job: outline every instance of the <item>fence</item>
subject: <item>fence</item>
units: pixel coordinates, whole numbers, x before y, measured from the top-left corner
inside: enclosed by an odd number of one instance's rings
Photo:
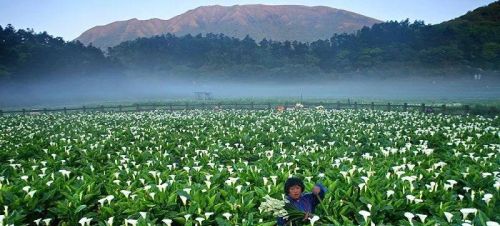
[[[284,110],[295,107],[295,103],[283,103],[269,102],[265,103],[261,102],[256,103],[252,102],[244,103],[188,103],[143,104],[126,105],[104,106],[95,106],[91,107],[85,106],[74,108],[60,108],[50,109],[46,108],[40,109],[26,109],[7,111],[0,110],[0,116],[16,114],[28,114],[49,113],[58,112],[62,113],[89,112],[133,112],[159,110],[173,111],[202,109],[209,110],[236,109],[259,110],[271,110],[273,109]],[[386,103],[388,104],[363,103],[351,102],[345,103],[339,102],[305,102],[301,103],[304,108],[312,108],[322,106],[326,109],[335,109],[339,110],[346,109],[366,109],[375,110],[398,111],[419,111],[427,113],[460,114],[466,114],[471,113],[471,109],[469,105],[456,106],[438,105],[427,105],[423,103],[418,105],[414,104],[396,104]],[[499,111],[494,107],[490,107],[486,113],[489,114],[498,115]]]

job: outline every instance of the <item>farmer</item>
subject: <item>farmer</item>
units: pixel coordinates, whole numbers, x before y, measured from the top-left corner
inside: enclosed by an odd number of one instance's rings
[[[298,210],[304,212],[304,220],[306,220],[310,217],[312,217],[312,213],[314,212],[315,208],[325,196],[326,188],[322,184],[318,183],[313,187],[312,193],[307,193],[303,194],[305,187],[303,182],[301,179],[294,177],[289,177],[285,183],[284,188],[284,192],[287,196],[287,198],[294,207]],[[283,226],[289,223],[289,222],[281,217],[276,221],[279,226]]]

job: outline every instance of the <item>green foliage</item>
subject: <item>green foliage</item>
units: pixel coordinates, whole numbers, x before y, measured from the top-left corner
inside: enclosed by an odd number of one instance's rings
[[[4,28],[0,27],[0,78],[31,79],[35,79],[39,76],[61,75],[70,76],[86,75],[119,69],[117,65],[104,56],[103,52],[99,49],[91,46],[85,46],[79,42],[65,42],[62,38],[58,37],[54,38],[45,32],[40,33],[36,33],[31,29],[24,30],[22,29],[16,30],[13,26],[8,25]]]

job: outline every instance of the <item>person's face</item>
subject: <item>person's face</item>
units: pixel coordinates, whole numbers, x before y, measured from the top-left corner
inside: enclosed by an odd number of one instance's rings
[[[289,188],[289,196],[293,199],[299,199],[302,192],[302,190],[300,186],[299,185],[295,185]]]

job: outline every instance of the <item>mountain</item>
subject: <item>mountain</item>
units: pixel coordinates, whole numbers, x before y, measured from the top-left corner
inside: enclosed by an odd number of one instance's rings
[[[199,7],[167,20],[158,19],[142,20],[135,19],[114,22],[103,26],[97,26],[86,31],[76,39],[85,44],[92,44],[97,47],[104,48],[114,46],[124,41],[133,40],[140,37],[149,37],[169,33],[178,35],[206,33],[224,34],[232,37],[243,38],[247,35],[258,41],[264,38],[280,41],[289,40],[308,42],[320,39],[328,39],[335,33],[351,33],[365,26],[371,26],[382,21],[348,11],[322,6],[313,7],[294,5],[247,5],[223,6],[216,5]]]

